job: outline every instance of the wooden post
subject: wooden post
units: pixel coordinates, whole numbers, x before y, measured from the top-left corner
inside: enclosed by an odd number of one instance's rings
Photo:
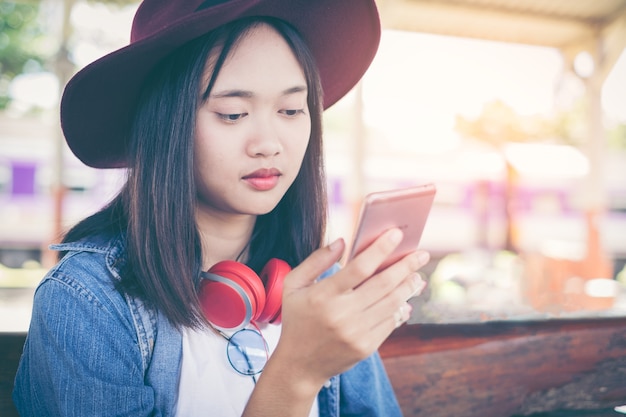
[[[56,252],[51,251],[47,248],[49,243],[57,243],[60,239],[64,231],[64,204],[66,189],[64,182],[64,155],[65,143],[63,133],[59,124],[52,139],[55,141],[54,154],[52,161],[52,171],[53,175],[51,193],[52,198],[53,218],[52,232],[48,242],[44,243],[45,248],[42,248],[42,262],[43,266],[48,267],[52,266],[56,260]],[[72,9],[76,0],[63,0],[63,11],[60,46],[55,58],[54,67],[61,91],[73,73],[74,68],[69,58],[68,44],[72,31],[70,19]]]

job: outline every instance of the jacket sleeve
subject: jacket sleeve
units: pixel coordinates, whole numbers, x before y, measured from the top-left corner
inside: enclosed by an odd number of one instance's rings
[[[351,416],[368,417],[394,417],[403,416],[379,354],[376,353],[365,360],[358,363],[352,368],[340,375],[340,416],[345,417]]]
[[[22,417],[35,416],[143,416],[151,415],[154,405],[154,393],[151,387],[145,385],[141,356],[131,324],[121,308],[124,299],[114,287],[88,287],[81,281],[57,272],[44,280],[36,292],[30,328],[16,377],[13,399]]]

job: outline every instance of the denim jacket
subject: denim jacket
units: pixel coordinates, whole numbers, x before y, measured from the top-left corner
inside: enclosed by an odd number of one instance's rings
[[[182,335],[160,312],[146,307],[141,300],[124,294],[117,289],[125,255],[122,237],[96,237],[53,247],[68,253],[45,277],[36,291],[30,327],[15,381],[13,400],[22,417],[35,416],[173,416],[175,411],[182,354]],[[318,395],[320,417],[355,416],[402,416],[397,401],[378,354],[374,354],[348,371],[331,379]]]

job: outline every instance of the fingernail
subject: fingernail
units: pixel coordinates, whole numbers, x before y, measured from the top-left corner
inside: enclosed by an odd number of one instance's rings
[[[334,252],[338,250],[341,247],[342,243],[342,238],[338,238],[330,244],[328,245],[328,249],[332,252]]]
[[[395,323],[395,328],[399,327],[404,323],[410,319],[411,313],[413,309],[412,305],[408,303],[405,303],[398,309],[394,315]]]
[[[403,233],[398,229],[392,229],[389,234],[388,238],[390,242],[394,244],[398,244],[402,239],[403,237]]]
[[[420,252],[418,256],[419,262],[423,265],[427,263],[430,259],[430,254],[427,252],[423,251],[421,252]]]
[[[425,283],[425,281],[421,273],[417,272],[416,272],[412,274],[412,279],[416,286],[421,288]]]
[[[415,288],[413,292],[409,297],[409,299],[410,299],[418,295],[422,292],[426,285],[426,281],[423,279],[422,274],[421,274],[417,272],[413,274],[412,274],[411,278],[413,282]]]

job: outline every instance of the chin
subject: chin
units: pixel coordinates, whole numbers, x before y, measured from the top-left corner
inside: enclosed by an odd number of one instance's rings
[[[271,199],[274,201],[263,203],[264,202],[260,202],[257,204],[251,204],[248,208],[248,210],[252,211],[254,215],[264,215],[269,213],[276,208],[280,200],[275,201],[277,200]]]
[[[277,205],[277,204],[274,205],[268,208],[259,208],[258,210],[254,210],[253,214],[258,216],[265,215],[271,212]]]

